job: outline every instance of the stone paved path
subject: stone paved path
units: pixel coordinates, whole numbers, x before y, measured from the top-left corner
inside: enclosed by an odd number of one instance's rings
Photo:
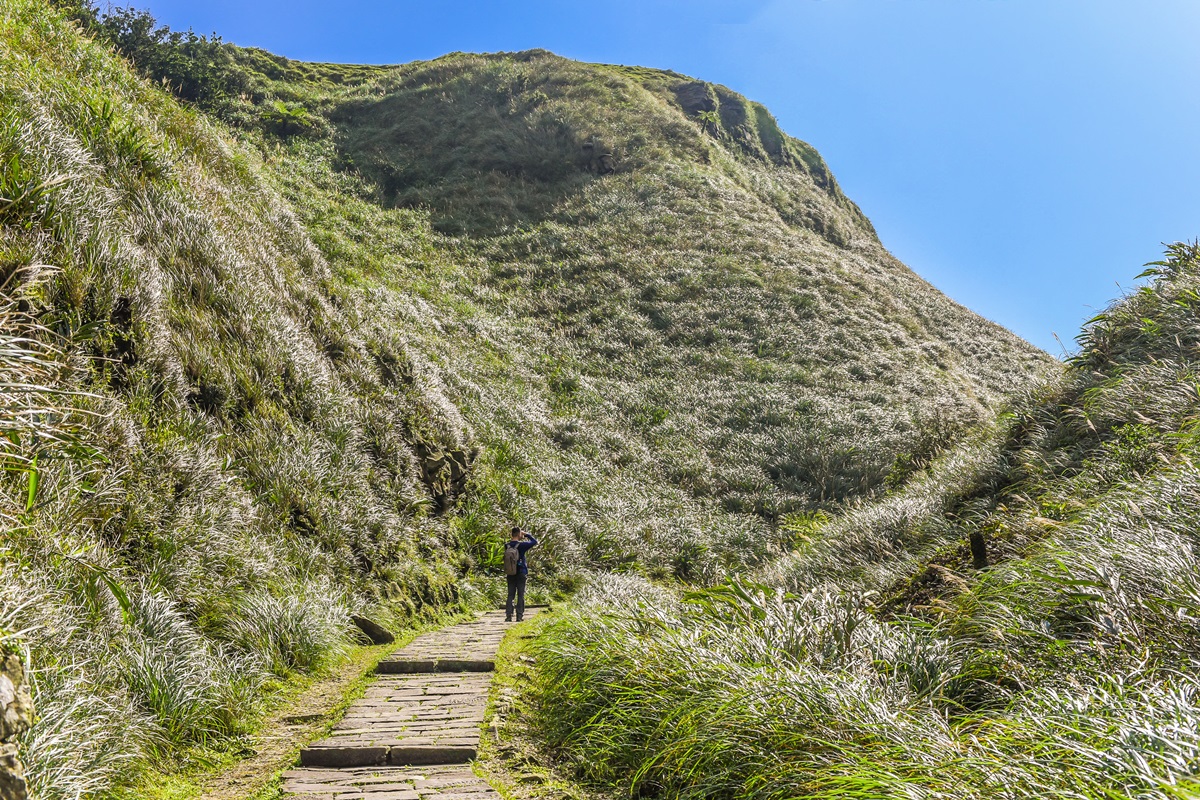
[[[415,800],[427,798],[483,800],[500,797],[466,765],[476,757],[496,651],[508,627],[501,611],[481,613],[475,620],[425,634],[379,663],[379,677],[362,698],[353,703],[328,737],[301,750],[301,767],[284,774],[283,795],[294,800]]]

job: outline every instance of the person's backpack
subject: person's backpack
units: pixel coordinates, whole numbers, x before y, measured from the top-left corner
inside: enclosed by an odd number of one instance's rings
[[[504,573],[509,576],[514,576],[518,574],[520,555],[519,549],[514,545],[506,544],[503,556]]]

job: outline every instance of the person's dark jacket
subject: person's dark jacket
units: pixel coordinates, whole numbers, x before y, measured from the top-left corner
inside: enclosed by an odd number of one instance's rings
[[[525,557],[526,552],[532,548],[538,545],[538,541],[531,533],[525,533],[525,539],[516,541],[511,540],[506,543],[505,547],[516,547],[519,555],[517,569],[518,575],[528,575],[528,569]]]

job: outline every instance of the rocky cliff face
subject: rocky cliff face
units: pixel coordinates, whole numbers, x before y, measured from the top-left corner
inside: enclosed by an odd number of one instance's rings
[[[16,739],[33,725],[34,709],[22,659],[15,654],[7,654],[0,663],[0,800],[25,800],[28,796],[23,767],[19,758],[19,746]]]

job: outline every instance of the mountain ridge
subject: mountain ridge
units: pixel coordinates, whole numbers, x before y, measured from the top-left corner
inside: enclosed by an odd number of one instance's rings
[[[510,52],[480,53],[453,52],[428,60],[386,65],[320,64],[296,61],[256,48],[233,48],[235,60],[249,71],[268,81],[291,83],[332,83],[342,86],[360,84],[387,73],[438,67],[458,60],[476,58],[525,62],[541,59],[553,60],[560,64],[576,64],[630,78],[672,103],[688,116],[702,122],[705,132],[716,138],[733,142],[748,156],[777,164],[804,168],[838,202],[847,206],[857,221],[873,238],[876,232],[858,207],[844,195],[828,167],[817,151],[806,143],[784,133],[771,113],[762,104],[749,100],[725,86],[711,83],[669,70],[627,65],[573,61],[543,49]]]
[[[563,60],[534,53],[514,65],[501,58],[467,56],[412,65],[374,86],[358,87],[361,93],[383,92],[382,108],[370,106],[387,119],[384,125],[364,124],[354,93],[346,104],[356,109],[355,130],[334,135],[338,157],[358,167],[374,158],[374,167],[359,174],[385,177],[373,182],[376,201],[388,208],[398,192],[423,199],[438,229],[439,203],[451,203],[453,220],[472,229],[463,235],[491,265],[492,281],[525,289],[557,287],[563,295],[538,309],[538,315],[564,321],[588,319],[567,329],[576,340],[591,335],[600,308],[611,318],[622,318],[621,329],[609,333],[651,344],[664,338],[703,347],[720,340],[751,340],[772,325],[769,314],[757,316],[747,308],[770,306],[756,295],[768,272],[782,287],[811,280],[817,296],[878,296],[877,283],[888,280],[903,299],[879,298],[875,321],[893,327],[904,305],[929,287],[863,232],[857,245],[828,231],[856,229],[839,221],[815,224],[806,216],[785,220],[762,190],[762,181],[782,180],[793,205],[816,203],[827,196],[807,169],[782,168],[765,175],[746,172],[721,139],[713,139],[695,120],[680,125],[680,106],[654,123],[676,137],[666,149],[636,144],[651,139],[649,132],[631,126],[623,134],[630,143],[623,167],[603,176],[578,164],[580,140],[611,134],[588,110],[628,105],[639,119],[651,117],[664,98],[625,82],[593,77],[587,65],[571,67],[585,73],[570,80],[592,103],[581,109],[558,97],[554,168],[544,180],[502,167],[526,160],[544,163],[541,99],[529,108],[523,97],[542,94],[543,81],[562,80]],[[476,160],[460,172],[441,162],[427,168],[432,177],[424,183],[408,178],[388,187],[386,179],[414,168],[389,162],[390,155],[430,141],[426,151],[456,154],[465,145],[447,146],[427,134],[430,127],[457,138],[462,128],[429,103],[444,91],[438,79],[455,83],[457,103],[489,123],[464,126],[485,141],[468,140]],[[677,279],[743,291],[749,302],[725,310],[701,309],[715,294],[697,286],[682,294],[672,288],[661,301],[655,286],[657,263],[683,266]],[[549,216],[496,230],[491,212],[477,210],[498,195],[508,199],[526,193],[528,209],[558,203]],[[940,328],[954,315],[940,298],[941,306],[910,319],[912,335],[956,345]],[[861,329],[846,325],[832,351],[861,348]],[[589,282],[593,277],[608,288],[599,296],[621,298],[621,303],[582,311],[594,302]],[[735,219],[719,240],[700,231],[721,219]],[[828,255],[809,235],[833,245],[846,261]],[[572,240],[569,226],[589,226],[596,232]],[[686,238],[669,229],[671,225],[693,225]],[[744,335],[729,325],[737,317],[746,317]],[[500,203],[503,215],[522,213],[519,201],[516,207]],[[780,240],[789,243],[774,253],[762,243]],[[343,108],[334,104],[328,116],[336,125]],[[471,185],[466,200],[459,199],[459,182]],[[405,129],[409,118],[420,119],[425,128]],[[408,154],[402,157],[426,166],[432,161]],[[815,299],[798,292],[801,307]],[[422,113],[407,107],[411,94]],[[789,330],[798,311],[787,311]],[[664,311],[679,309],[675,321]],[[468,72],[468,91],[460,85]],[[563,277],[566,263],[574,274]]]

